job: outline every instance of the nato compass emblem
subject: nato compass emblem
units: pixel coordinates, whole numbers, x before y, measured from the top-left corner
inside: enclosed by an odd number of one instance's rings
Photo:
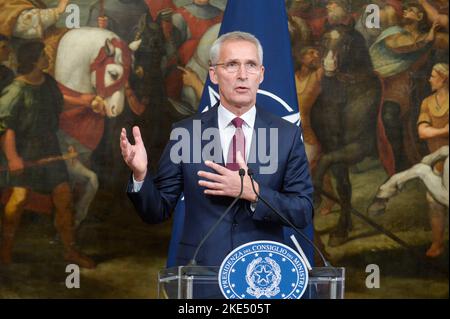
[[[306,289],[308,281],[308,273],[306,264],[301,256],[294,250],[288,246],[283,244],[271,241],[255,241],[240,246],[232,251],[223,261],[219,271],[219,285],[223,295],[228,299],[298,299],[302,296]]]

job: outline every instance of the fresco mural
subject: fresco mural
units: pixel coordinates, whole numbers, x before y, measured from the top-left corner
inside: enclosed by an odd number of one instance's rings
[[[219,31],[227,0],[0,0],[0,132],[1,138],[0,185],[1,191],[0,298],[156,298],[156,274],[165,264],[171,228],[170,222],[159,225],[145,225],[138,219],[124,193],[129,173],[122,161],[118,143],[120,128],[139,125],[150,155],[150,167],[155,169],[173,123],[196,113],[208,69],[208,51]],[[401,1],[397,0],[287,0],[286,4],[304,140],[316,191],[315,240],[334,265],[347,267],[347,298],[448,298],[448,29],[448,1],[438,0]],[[67,262],[74,262],[82,266],[79,289],[67,289]],[[370,16],[367,6],[375,4],[380,9],[380,27],[372,28],[366,23]],[[80,28],[68,28],[66,21],[78,9],[80,13]],[[379,270],[379,286],[374,288],[366,283],[373,267]]]

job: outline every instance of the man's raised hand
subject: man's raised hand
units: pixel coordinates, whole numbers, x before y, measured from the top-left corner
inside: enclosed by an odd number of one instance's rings
[[[135,125],[132,130],[135,143],[136,144],[132,145],[127,138],[126,132],[125,128],[122,128],[120,139],[120,145],[122,156],[124,160],[127,165],[133,172],[134,178],[138,181],[144,180],[147,172],[147,165],[148,163],[147,154],[141,135],[139,128]]]

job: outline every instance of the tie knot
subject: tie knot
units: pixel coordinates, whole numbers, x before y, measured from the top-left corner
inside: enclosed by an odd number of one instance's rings
[[[237,117],[232,120],[232,124],[237,128],[241,128],[244,122],[244,120],[238,117]]]

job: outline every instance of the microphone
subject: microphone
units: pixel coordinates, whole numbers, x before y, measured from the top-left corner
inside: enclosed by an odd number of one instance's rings
[[[214,231],[220,223],[225,217],[231,209],[237,202],[241,197],[243,192],[243,181],[245,174],[245,170],[241,168],[239,169],[239,173],[241,184],[240,192],[238,195],[228,207],[225,211],[216,222],[210,229],[206,235],[203,238],[197,247],[193,256],[188,265],[189,266],[194,266],[198,263],[196,263],[196,258],[198,254],[200,249],[203,245],[204,243]]]
[[[325,267],[333,267],[327,260],[319,248],[301,231],[290,221],[283,215],[278,211],[263,198],[260,195],[256,190],[255,187],[253,177],[253,172],[251,168],[248,168],[247,173],[250,178],[251,182],[252,188],[258,199],[260,200],[267,206],[281,219],[293,229],[294,229],[297,234],[298,234],[308,242],[315,250],[319,255]]]

